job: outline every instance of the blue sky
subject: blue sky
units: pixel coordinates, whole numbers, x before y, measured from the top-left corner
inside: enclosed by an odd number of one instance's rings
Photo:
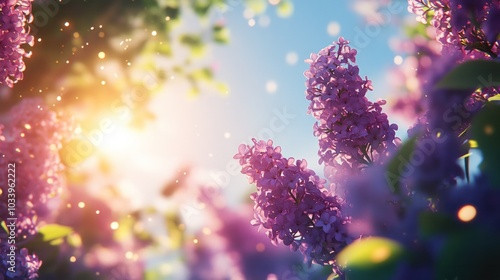
[[[375,90],[367,96],[373,100],[386,97],[385,71],[394,65],[394,54],[389,47],[390,38],[400,35],[395,17],[407,15],[404,4],[399,7],[400,13],[369,30],[363,18],[355,13],[351,6],[354,1],[333,1],[329,0],[305,1],[295,1],[294,13],[288,18],[277,17],[275,7],[269,5],[264,15],[252,17],[256,23],[253,27],[249,26],[249,19],[244,17],[244,5],[237,5],[223,13],[215,13],[213,18],[217,20],[223,19],[231,31],[231,43],[224,46],[212,46],[207,62],[217,65],[216,79],[226,82],[230,88],[230,95],[224,96],[209,92],[202,92],[198,98],[189,99],[182,91],[182,87],[174,83],[152,101],[151,108],[158,118],[140,135],[116,135],[121,139],[129,139],[128,143],[122,143],[120,148],[113,151],[113,138],[106,152],[110,154],[117,167],[115,172],[117,183],[130,199],[132,204],[138,207],[148,204],[165,182],[171,179],[177,169],[187,164],[199,167],[201,180],[221,187],[235,206],[251,190],[244,176],[235,172],[233,157],[240,143],[247,142],[253,137],[272,137],[275,143],[283,148],[283,156],[307,159],[310,167],[321,175],[322,167],[317,164],[317,139],[312,135],[313,117],[307,114],[308,101],[304,98],[305,84],[303,73],[309,66],[303,61],[313,52],[317,52],[342,36],[359,46],[357,60],[362,76],[368,76],[374,83]],[[340,25],[340,33],[332,37],[327,30],[332,21]],[[286,58],[291,53],[296,54],[297,62],[291,65]],[[364,44],[359,44],[360,31],[368,36]],[[275,92],[270,93],[266,86],[275,84]],[[260,26],[263,20],[268,22],[268,26]],[[145,184],[149,185],[147,190],[140,187]],[[159,206],[164,202],[158,199]]]

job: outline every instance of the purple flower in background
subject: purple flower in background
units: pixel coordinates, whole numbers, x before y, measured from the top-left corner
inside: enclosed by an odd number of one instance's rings
[[[0,181],[7,182],[8,173],[15,174],[15,185],[16,205],[14,214],[16,218],[17,242],[22,242],[35,234],[38,221],[46,218],[50,214],[47,204],[48,200],[62,190],[62,173],[63,169],[58,153],[63,136],[69,129],[59,121],[55,113],[47,109],[39,99],[23,99],[19,104],[15,106],[4,116],[0,116]],[[6,275],[12,279],[33,279],[36,275],[41,263],[35,255],[29,254],[25,248],[18,248],[16,259],[18,265],[15,273],[7,273]],[[9,211],[7,196],[9,192],[7,184],[2,184],[0,191],[0,216],[2,220],[12,216]],[[0,249],[2,256],[6,256],[8,248],[5,236],[0,236],[2,246]],[[0,273],[4,275],[7,265],[4,260],[0,265]]]
[[[15,251],[15,255],[14,259],[15,267],[14,271],[7,269],[13,266],[9,263],[11,260],[8,256],[8,254],[11,254],[10,247],[11,246],[7,241],[7,235],[4,231],[0,235],[0,252],[2,255],[2,260],[0,264],[0,279],[24,280],[27,279],[37,279],[38,275],[37,273],[42,263],[35,254],[29,254],[28,250],[24,248]]]
[[[0,84],[4,84],[10,87],[15,83],[23,78],[23,73],[25,66],[23,58],[28,57],[32,54],[27,52],[21,46],[25,44],[33,45],[34,41],[34,37],[28,34],[29,29],[25,25],[32,21],[31,8],[31,2],[34,0],[0,0],[0,12],[1,16],[0,25],[0,63],[1,67],[0,76]]]
[[[288,248],[274,246],[266,236],[259,232],[244,218],[252,215],[252,208],[247,205],[237,209],[230,209],[224,205],[220,205],[206,198],[206,214],[208,214],[206,227],[197,236],[197,244],[187,244],[187,263],[190,272],[189,279],[267,279],[271,274],[280,277],[293,267],[302,263],[302,258],[299,252],[291,252]],[[227,265],[231,264],[230,270]]]
[[[62,190],[63,182],[62,172],[63,168],[59,155],[59,150],[62,144],[63,138],[69,135],[69,129],[65,122],[61,122],[55,113],[47,109],[41,99],[24,99],[6,114],[0,118],[0,156],[0,174],[2,181],[7,182],[7,169],[9,163],[15,164],[16,202],[16,215],[22,220],[35,216],[43,219],[48,213],[46,202]],[[0,205],[0,216],[7,217],[6,195],[8,191],[6,185],[2,185],[2,191]],[[33,234],[33,228],[18,227],[19,231],[27,230]]]
[[[477,56],[477,52],[471,52],[471,50],[476,50],[487,54],[491,57],[497,57],[499,53],[499,42],[497,36],[500,31],[500,25],[493,24],[498,20],[493,17],[497,13],[500,6],[500,1],[496,0],[492,1],[448,0],[408,0],[409,6],[409,11],[417,15],[417,20],[423,23],[428,23],[435,28],[436,39],[443,44],[444,49],[457,49],[462,51],[464,56]]]
[[[366,98],[366,93],[373,88],[369,79],[360,77],[358,67],[355,63],[357,51],[349,46],[349,42],[341,37],[337,42],[323,49],[317,54],[313,53],[307,61],[311,66],[304,74],[307,79],[306,99],[310,100],[309,111],[318,121],[314,126],[314,134],[319,140],[319,147],[320,163],[324,162],[328,166],[335,166],[344,162],[350,166],[352,174],[359,172],[360,166],[382,161],[388,151],[395,148],[395,133],[397,125],[389,124],[386,113],[382,113],[382,106],[386,102],[382,100],[373,103]],[[335,182],[342,182],[340,175]]]
[[[355,238],[347,233],[346,228],[350,220],[342,214],[343,201],[340,197],[332,195],[324,187],[324,182],[312,170],[307,169],[307,161],[281,157],[281,147],[274,147],[271,140],[266,142],[253,139],[253,146],[241,144],[238,152],[233,158],[239,159],[242,166],[242,173],[247,175],[250,182],[256,183],[257,191],[251,196],[255,203],[255,219],[251,222],[264,230],[274,243],[282,243],[290,247],[294,250],[300,250],[305,256],[307,261],[325,265],[335,265],[334,258],[338,252]]]

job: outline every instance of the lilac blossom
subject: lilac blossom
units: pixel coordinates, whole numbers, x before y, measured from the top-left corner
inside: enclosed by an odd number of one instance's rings
[[[496,0],[492,1],[444,0],[408,0],[409,5],[408,10],[417,15],[417,20],[425,24],[430,23],[435,29],[437,40],[442,43],[445,48],[460,49],[466,55],[475,55],[471,50],[476,50],[487,54],[492,57],[497,57],[500,51],[499,48],[498,34],[500,33],[500,25],[494,25],[499,20],[494,17],[500,7],[500,1]]]
[[[4,84],[10,87],[15,83],[23,78],[23,73],[25,66],[23,59],[25,57],[30,57],[31,53],[24,50],[21,46],[25,44],[33,45],[34,41],[33,36],[28,34],[30,29],[26,27],[26,24],[32,21],[31,8],[31,2],[34,0],[0,0],[0,7],[1,18],[0,23],[0,62],[2,71],[0,73],[0,84]]]
[[[36,214],[37,218],[42,218],[48,214],[46,202],[62,190],[63,182],[63,166],[60,160],[59,153],[64,138],[69,135],[69,128],[65,122],[61,122],[55,113],[47,109],[41,99],[23,99],[20,103],[13,107],[2,119],[0,123],[1,128],[0,133],[0,171],[2,180],[6,182],[8,163],[15,164],[15,173],[23,176],[16,176],[16,215],[23,220]],[[3,218],[7,215],[6,199],[2,199],[0,213]],[[20,231],[26,230],[34,235],[33,223],[28,228],[18,227]],[[4,195],[8,192],[6,185],[2,185],[2,191]]]
[[[62,187],[62,173],[63,169],[58,152],[64,135],[67,131],[64,122],[60,123],[55,113],[47,109],[39,99],[24,99],[15,106],[4,116],[0,116],[0,181],[7,182],[8,168],[15,170],[15,190],[16,206],[14,214],[16,218],[17,240],[20,244],[35,234],[38,221],[47,217],[50,213],[47,204],[48,200],[59,192]],[[36,275],[41,263],[35,255],[31,254],[24,248],[18,248],[16,257],[20,266],[15,274],[6,274],[13,279],[33,279]],[[7,198],[8,191],[7,184],[1,184],[0,195],[0,216],[2,220],[11,216],[8,211]],[[0,265],[0,272],[4,272],[7,266],[3,261]],[[5,236],[0,236],[1,244],[7,244],[4,240]],[[0,248],[4,257],[6,246]],[[9,164],[16,165],[13,169]]]
[[[305,72],[307,89],[305,94],[310,103],[308,112],[318,120],[314,126],[314,135],[318,137],[320,162],[332,166],[342,164],[353,172],[357,172],[362,166],[376,162],[380,162],[387,152],[395,147],[395,133],[397,125],[389,124],[387,116],[380,107],[386,103],[383,99],[373,103],[367,99],[366,93],[373,88],[370,80],[361,78],[358,67],[355,63],[357,51],[349,46],[349,42],[341,37],[337,42],[323,49],[317,54],[313,53],[307,61],[311,67]]]
[[[250,182],[255,183],[258,190],[250,196],[255,202],[255,217],[252,223],[265,231],[274,243],[282,243],[290,247],[294,250],[300,250],[305,256],[307,261],[325,265],[334,265],[334,256],[355,238],[347,233],[347,227],[350,219],[341,213],[344,201],[339,197],[328,192],[323,185],[325,181],[320,179],[312,170],[308,169],[306,161],[292,158],[284,158],[281,154],[281,148],[273,146],[272,140],[266,142],[253,139],[253,146],[241,144],[238,153],[233,157],[239,160],[242,167],[242,173],[247,175]]]
[[[10,248],[11,245],[7,243],[7,234],[3,230],[0,234],[0,254],[2,254],[2,259],[0,265],[0,279],[22,280],[29,279],[37,279],[38,275],[38,271],[42,263],[35,254],[30,254],[26,248],[24,248],[15,251],[15,267],[14,271],[7,269],[11,267],[9,263],[10,259],[6,256],[11,253]]]

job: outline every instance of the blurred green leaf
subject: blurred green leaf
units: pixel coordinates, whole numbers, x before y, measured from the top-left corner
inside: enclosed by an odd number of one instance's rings
[[[294,8],[293,3],[290,1],[286,1],[284,0],[280,2],[277,7],[277,15],[284,18],[289,17],[293,14]]]
[[[162,279],[162,275],[161,274],[158,270],[149,269],[145,271],[144,280],[155,280]]]
[[[203,55],[205,49],[205,45],[200,35],[194,34],[184,34],[179,39],[181,43],[182,44],[186,45],[191,50],[191,54],[195,57],[199,57]]]
[[[178,19],[180,14],[180,8],[176,6],[167,6],[165,9],[165,14],[169,21],[173,21]]]
[[[500,94],[496,94],[498,95],[493,96],[488,99],[488,101],[500,101]]]
[[[184,230],[184,226],[181,222],[181,219],[178,213],[170,212],[172,213],[166,213],[164,217],[167,230],[169,237],[170,242],[169,247],[173,250],[179,249],[184,243],[185,235]]]
[[[483,160],[482,166],[492,181],[494,186],[500,187],[500,149],[499,145],[500,141],[500,116],[500,104],[497,102],[488,102],[477,114],[472,121],[471,132],[472,133],[471,138],[474,139],[482,152]]]
[[[352,280],[373,279],[389,279],[398,263],[404,255],[404,248],[398,243],[390,239],[378,237],[369,237],[354,242],[341,251],[337,257],[338,264],[345,267],[345,271],[346,279]]]
[[[421,36],[425,38],[428,38],[427,31],[428,25],[424,24],[416,24],[414,25],[405,25],[403,26],[405,34],[410,38],[413,38],[417,36]]]
[[[191,6],[193,10],[198,16],[203,17],[207,15],[213,3],[212,4],[212,0],[191,0]]]
[[[211,69],[207,68],[200,68],[202,69],[198,69],[192,72],[191,72],[190,76],[195,80],[200,81],[209,81],[213,79],[213,74]]]
[[[500,86],[500,62],[488,60],[473,60],[462,63],[453,69],[443,78],[438,82],[437,87],[439,88],[454,89],[472,89],[497,86]]]
[[[9,231],[7,227],[6,222],[3,220],[0,225],[1,225],[2,229],[6,232],[4,233],[9,233]]]
[[[388,163],[387,168],[385,175],[386,180],[389,186],[394,193],[400,193],[400,180],[402,176],[402,172],[406,166],[413,151],[414,151],[416,142],[418,137],[416,136],[410,138],[401,146],[399,150],[394,156],[390,162]]]
[[[449,235],[444,244],[436,262],[436,275],[435,279],[500,279],[500,267],[497,265],[500,258],[500,239],[498,239],[498,232],[493,232],[476,229],[458,231],[454,234]]]
[[[41,241],[46,242],[50,242],[60,238],[63,238],[67,236],[73,232],[73,230],[71,227],[59,225],[57,224],[47,224],[39,229],[38,233],[41,237]]]
[[[213,28],[213,39],[216,43],[223,44],[227,44],[229,43],[230,33],[228,28],[222,25],[214,25]]]
[[[424,237],[429,237],[436,234],[446,234],[455,230],[460,226],[457,222],[447,215],[441,213],[435,212],[422,212],[419,216],[419,229]]]
[[[197,87],[191,87],[188,92],[188,96],[191,97],[195,97],[200,95],[201,93],[200,89]]]
[[[260,14],[264,13],[267,7],[267,2],[264,0],[245,0],[246,4],[247,7],[256,14]]]
[[[217,91],[223,95],[228,95],[229,93],[229,87],[226,83],[220,82],[214,82],[214,86]]]

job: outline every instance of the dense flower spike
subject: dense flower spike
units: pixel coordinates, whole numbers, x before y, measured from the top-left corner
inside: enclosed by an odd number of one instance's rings
[[[35,254],[31,254],[31,256],[26,248],[22,248],[20,251],[16,252],[15,259],[14,261],[16,265],[14,271],[6,269],[11,266],[6,262],[11,261],[6,259],[6,255],[11,254],[10,245],[7,240],[7,235],[4,231],[0,235],[0,252],[2,255],[2,261],[0,264],[0,279],[4,279],[3,277],[7,277],[6,279],[18,280],[33,279],[37,279],[38,275],[37,273],[42,263]]]
[[[306,83],[306,98],[311,101],[309,111],[318,121],[314,126],[314,133],[319,139],[320,151],[319,149],[320,161],[327,165],[334,166],[344,163],[350,165],[353,170],[359,170],[359,166],[377,162],[389,149],[394,148],[396,124],[389,124],[386,113],[382,113],[381,106],[385,104],[383,100],[373,103],[366,98],[367,91],[373,89],[370,80],[361,78],[358,67],[355,63],[357,51],[349,46],[349,42],[341,37],[337,42],[323,49],[317,54],[312,54],[306,62],[310,63],[310,69],[306,71],[305,75],[308,79]]]
[[[417,15],[417,20],[423,23],[430,23],[435,29],[436,35],[436,39],[442,43],[445,48],[461,49],[464,53],[476,50],[485,53],[492,57],[497,57],[500,51],[498,36],[500,32],[500,28],[497,15],[499,14],[500,6],[500,1],[496,0],[492,1],[446,0],[408,0],[409,5],[408,10]]]
[[[281,154],[281,148],[273,146],[272,140],[266,142],[253,139],[253,145],[240,145],[238,154],[233,157],[239,160],[242,169],[242,173],[247,175],[250,182],[257,184],[257,191],[251,195],[255,203],[255,218],[252,223],[266,229],[268,235],[274,243],[281,242],[295,250],[299,249],[306,257],[308,261],[323,264],[334,264],[334,257],[341,249],[352,241],[353,237],[347,234],[347,226],[350,220],[341,213],[343,202],[338,196],[331,195],[323,186],[324,182],[311,170],[307,168],[307,163],[304,159],[296,161],[292,158],[284,158]]]
[[[38,219],[46,217],[49,213],[47,203],[48,199],[56,194],[61,186],[61,178],[62,166],[60,162],[58,153],[63,135],[62,131],[67,131],[63,124],[58,120],[55,113],[48,110],[42,106],[43,102],[38,99],[25,99],[12,108],[6,116],[0,116],[0,182],[7,182],[8,169],[16,170],[10,174],[15,173],[15,192],[16,206],[11,216],[7,203],[7,196],[9,192],[7,184],[2,184],[0,191],[0,216],[2,220],[8,217],[16,217],[17,243],[36,233],[36,227]],[[36,256],[28,254],[26,249],[18,248],[16,257],[20,266],[16,273],[9,276],[13,279],[31,279],[36,276],[40,263]],[[5,271],[7,264],[2,262],[0,266],[0,273]],[[0,247],[2,256],[6,256],[7,247]],[[8,244],[5,240],[6,236],[0,236],[1,244]]]
[[[34,209],[39,217],[44,216],[45,203],[49,197],[54,196],[62,185],[61,178],[61,173],[63,169],[58,152],[61,146],[62,139],[69,130],[57,117],[55,113],[46,109],[41,99],[24,99],[9,111],[6,118],[0,121],[4,123],[0,135],[0,175],[3,181],[7,182],[7,169],[8,163],[15,163],[16,174],[23,174],[16,178],[16,199],[17,203],[16,210],[17,214],[29,216]],[[3,218],[6,213],[6,206],[2,205],[0,212]],[[6,185],[2,185],[3,195],[7,193]],[[5,198],[0,203],[6,203]]]
[[[32,0],[0,0],[0,12],[1,16],[0,25],[0,64],[1,68],[0,77],[0,84],[4,84],[10,87],[15,83],[23,78],[23,73],[25,66],[23,58],[28,57],[32,54],[27,52],[21,46],[25,44],[33,45],[34,41],[33,36],[29,35],[29,30],[25,25],[32,20],[31,10]]]

